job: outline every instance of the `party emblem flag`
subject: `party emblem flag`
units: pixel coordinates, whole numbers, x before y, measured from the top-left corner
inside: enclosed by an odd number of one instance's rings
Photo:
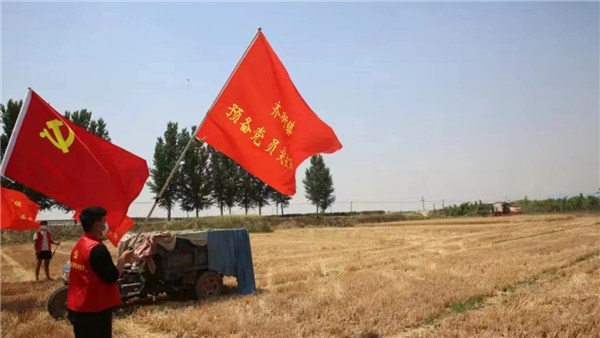
[[[39,205],[32,201],[22,192],[2,187],[0,189],[1,208],[0,227],[2,229],[19,230],[30,230],[39,227],[39,223],[35,221],[40,208]]]
[[[110,230],[106,237],[116,246],[122,235],[134,224],[126,215],[131,202],[139,195],[149,174],[148,168],[145,160],[83,129],[61,115],[32,90],[30,90],[19,115],[0,168],[0,174],[20,182],[41,193],[77,211],[90,206],[101,206],[108,211],[107,220]]]
[[[331,127],[322,121],[311,109],[298,92],[284,66],[269,44],[263,33],[259,31],[211,109],[196,133],[196,137],[212,146],[238,163],[249,172],[283,194],[292,195],[296,192],[295,172],[297,168],[306,158],[319,153],[332,153],[343,148]]]

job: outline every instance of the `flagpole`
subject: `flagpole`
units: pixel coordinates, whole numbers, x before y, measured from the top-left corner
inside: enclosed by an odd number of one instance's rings
[[[258,37],[262,30],[262,27],[258,27],[257,32],[251,41],[241,57],[233,70],[230,74],[227,80],[223,86],[215,99],[208,110],[200,124],[197,130],[201,127],[204,122],[208,114],[212,109],[218,100],[229,83],[232,77],[235,73],[239,67],[239,66]]]
[[[32,89],[28,86],[28,91],[25,99],[22,104],[20,111],[14,126],[1,163],[0,164],[0,176],[5,177],[4,174],[12,153],[15,144],[28,108],[31,99],[32,93]]]
[[[151,216],[155,208],[182,161],[184,156],[196,138],[193,134],[189,141],[185,147],[171,172],[160,191],[151,209],[140,227],[136,236],[129,246],[130,249],[133,248],[147,222]],[[211,105],[207,112],[198,126],[196,131],[200,129],[206,118],[218,100],[229,83],[233,75],[237,70],[252,46],[262,31],[262,27],[259,27],[255,35],[249,44],[225,83]]]

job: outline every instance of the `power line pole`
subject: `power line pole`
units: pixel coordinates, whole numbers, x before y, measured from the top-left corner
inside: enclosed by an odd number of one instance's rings
[[[422,210],[425,211],[424,200],[424,198],[423,195],[421,199],[422,203]]]
[[[353,212],[353,203],[354,202],[350,201],[350,212]]]
[[[445,208],[444,202],[446,201],[442,200],[442,209],[446,209]]]

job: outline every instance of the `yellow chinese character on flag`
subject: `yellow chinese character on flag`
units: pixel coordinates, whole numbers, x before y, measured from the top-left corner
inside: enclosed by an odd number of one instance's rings
[[[287,153],[285,148],[282,150],[281,151],[279,156],[276,160],[280,161],[280,164],[283,165],[284,165],[284,162],[287,156],[286,157]]]
[[[279,140],[278,140],[274,138],[265,151],[268,152],[271,156],[279,143]]]
[[[254,131],[254,136],[251,137],[251,140],[253,140],[254,145],[258,147],[261,143],[260,139],[264,138],[265,130],[262,126]]]
[[[229,112],[226,113],[227,117],[234,122],[234,124],[238,122],[239,118],[241,117],[241,113],[242,113],[245,111],[235,104],[233,104],[232,107],[228,107],[229,111]]]
[[[285,126],[286,134],[290,137],[293,132],[293,130],[295,126],[295,121],[289,121]]]
[[[276,102],[274,109],[273,107],[273,112],[270,114],[275,118],[279,117],[280,113],[279,110],[281,107],[279,100],[278,102]]]
[[[286,157],[285,166],[286,167],[290,169],[294,168],[293,167],[293,163],[291,157],[287,156],[289,157]]]
[[[253,120],[249,117],[247,117],[244,123],[243,121],[241,124],[240,130],[244,133],[248,133],[252,132],[251,128],[250,127],[250,122]]]

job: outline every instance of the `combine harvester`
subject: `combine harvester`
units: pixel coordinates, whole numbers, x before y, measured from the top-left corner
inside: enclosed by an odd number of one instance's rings
[[[496,202],[494,203],[490,203],[490,214],[494,216],[506,216],[521,215],[522,213],[521,208],[517,206],[513,206],[508,202]]]

